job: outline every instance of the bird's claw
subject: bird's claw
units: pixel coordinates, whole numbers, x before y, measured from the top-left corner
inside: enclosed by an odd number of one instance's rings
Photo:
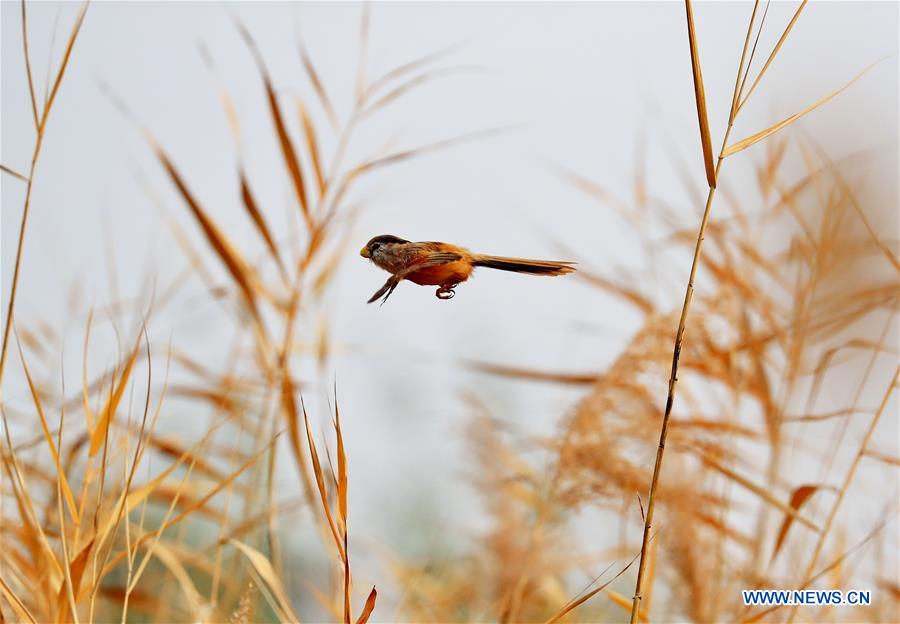
[[[454,289],[457,285],[455,284],[450,286],[443,286],[437,289],[436,294],[437,299],[446,300],[452,299],[455,295]]]

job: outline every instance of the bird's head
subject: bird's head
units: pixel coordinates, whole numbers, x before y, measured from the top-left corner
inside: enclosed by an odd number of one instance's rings
[[[385,257],[392,249],[395,245],[408,243],[410,241],[391,235],[381,235],[373,238],[359,251],[362,257],[371,259],[375,264],[379,265],[383,264]]]

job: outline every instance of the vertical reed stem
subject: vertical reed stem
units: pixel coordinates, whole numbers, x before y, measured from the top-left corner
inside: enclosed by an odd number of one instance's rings
[[[645,517],[640,559],[630,622],[636,624],[641,608],[644,578],[647,564],[648,547],[657,491],[664,453],[669,421],[673,406],[677,381],[677,375],[686,323],[694,289],[694,283],[712,203],[715,195],[715,187],[710,187],[696,243],[688,282],[674,345],[671,373],[669,380],[667,398]],[[723,158],[723,154],[733,125],[731,121],[727,127],[716,165],[715,177],[718,181]]]

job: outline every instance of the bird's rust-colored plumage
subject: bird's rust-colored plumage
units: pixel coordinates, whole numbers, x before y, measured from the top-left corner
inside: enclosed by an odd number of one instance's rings
[[[477,266],[533,275],[553,276],[567,274],[575,270],[572,262],[549,261],[475,254],[464,248],[443,242],[413,242],[391,235],[381,235],[373,238],[360,250],[360,255],[392,274],[385,284],[369,299],[369,304],[381,298],[383,304],[399,283],[405,279],[417,284],[438,286],[436,296],[440,299],[451,299],[454,295],[456,286],[469,279]]]

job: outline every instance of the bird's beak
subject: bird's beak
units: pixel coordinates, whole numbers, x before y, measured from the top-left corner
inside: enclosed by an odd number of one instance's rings
[[[370,258],[370,253],[368,247],[363,247],[360,251],[360,255],[365,258]]]

